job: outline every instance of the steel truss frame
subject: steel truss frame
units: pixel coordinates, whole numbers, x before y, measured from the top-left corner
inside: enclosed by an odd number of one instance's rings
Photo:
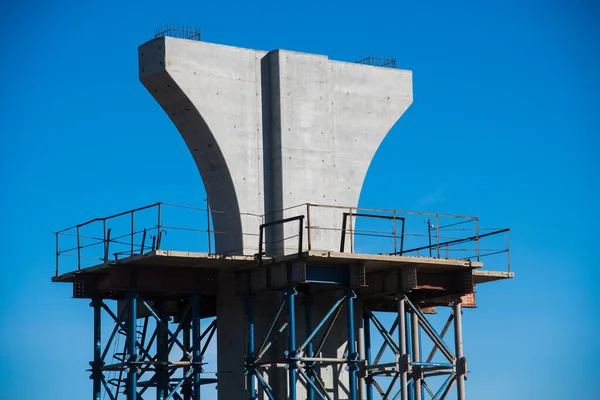
[[[119,400],[125,395],[127,400],[143,400],[144,395],[149,388],[155,388],[157,400],[199,400],[201,385],[216,383],[216,379],[202,378],[204,355],[216,331],[216,319],[202,331],[200,314],[201,298],[200,294],[194,293],[187,298],[187,306],[181,315],[174,331],[170,329],[169,323],[170,317],[166,307],[166,300],[161,298],[148,301],[134,291],[127,293],[126,304],[117,316],[108,306],[103,299],[94,298],[90,305],[94,311],[94,359],[90,363],[91,378],[93,382],[93,399],[100,400],[104,394],[109,400]],[[102,343],[102,318],[103,312],[109,316],[114,326],[106,343]],[[124,349],[117,348],[120,335],[125,338]],[[112,356],[116,362],[107,363],[111,349],[116,352]],[[181,357],[173,361],[175,353],[182,353]],[[115,374],[114,378],[108,380],[106,374]],[[144,318],[139,318],[139,314],[146,314]]]
[[[285,290],[283,299],[263,340],[257,345],[255,332],[254,307],[252,295],[246,295],[246,314],[248,326],[248,352],[245,362],[248,396],[249,400],[259,399],[258,387],[269,400],[279,400],[271,387],[262,375],[266,368],[286,368],[288,376],[288,400],[297,400],[296,386],[299,379],[305,385],[307,392],[307,400],[332,400],[319,373],[319,367],[334,364],[342,364],[349,373],[348,400],[374,400],[376,393],[384,400],[424,400],[428,398],[435,400],[444,400],[456,382],[458,400],[465,400],[464,382],[466,373],[466,360],[463,355],[462,342],[462,308],[459,296],[452,304],[453,311],[440,334],[436,331],[421,310],[402,293],[397,294],[397,316],[391,328],[387,330],[376,316],[357,297],[354,289],[347,289],[331,306],[323,318],[313,329],[312,312],[313,299],[309,294],[304,298],[306,338],[301,344],[297,344],[296,298],[298,293],[294,285]],[[346,312],[348,348],[343,358],[327,358],[319,357],[324,344],[343,308]],[[287,348],[282,359],[266,360],[264,355],[282,336],[287,333]],[[422,331],[433,341],[433,347],[427,359],[422,360],[420,337]],[[371,355],[373,330],[379,333],[384,340],[374,360]],[[444,375],[448,378],[435,393],[426,381],[428,377]],[[444,336],[454,321],[454,352],[444,341]],[[393,350],[395,360],[388,362],[381,361],[387,347]],[[361,302],[362,318],[355,322],[355,301]],[[437,351],[444,355],[448,362],[431,362]],[[380,377],[393,377],[384,391]],[[357,338],[355,329],[357,321],[360,325]],[[318,344],[315,337],[323,330]],[[397,329],[397,340],[392,336]]]
[[[456,383],[458,400],[465,400],[465,378],[467,371],[462,342],[462,310],[461,299],[457,298],[452,304],[453,310],[441,332],[436,331],[423,312],[402,293],[397,295],[397,316],[390,329],[386,329],[373,312],[363,306],[363,322],[365,342],[365,366],[362,376],[365,384],[366,400],[374,400],[375,390],[384,400],[423,400],[427,399],[444,400]],[[371,353],[372,327],[380,334],[384,341],[374,360]],[[426,360],[421,353],[421,333],[425,333],[434,344]],[[447,376],[447,380],[434,392],[425,379],[436,376]],[[443,339],[453,322],[454,326],[454,351]],[[380,362],[386,349],[390,347],[395,357],[395,362]],[[393,378],[384,390],[378,379],[385,376]],[[431,362],[438,351],[443,354],[447,362]],[[392,337],[397,329],[396,339]],[[399,380],[399,388],[395,385]]]

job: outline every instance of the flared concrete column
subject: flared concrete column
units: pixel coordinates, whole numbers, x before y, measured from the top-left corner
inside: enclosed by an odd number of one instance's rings
[[[139,79],[172,120],[189,148],[201,175],[213,209],[214,230],[223,233],[215,235],[216,253],[254,255],[257,251],[259,225],[265,221],[306,214],[306,207],[293,207],[305,203],[347,206],[356,206],[368,167],[383,138],[412,102],[412,72],[329,60],[326,56],[279,50],[267,52],[166,37],[150,40],[139,48]],[[243,299],[234,295],[233,274],[220,270],[217,307],[218,329],[219,399],[244,398],[246,389],[243,371],[246,337]],[[311,208],[311,244],[313,250],[339,251],[343,210],[334,208]],[[297,251],[296,240],[281,241],[297,232],[297,226],[287,226],[267,231],[267,252],[273,256]],[[323,370],[326,385],[336,399],[344,399],[348,372],[329,367]],[[279,293],[257,297],[256,314],[257,333],[271,319]],[[347,329],[341,319],[322,353],[340,358],[346,346]],[[285,374],[273,373],[268,379],[279,394],[287,391]],[[315,318],[325,313],[331,304],[316,302],[313,309]],[[299,324],[298,331],[303,333],[306,328]]]

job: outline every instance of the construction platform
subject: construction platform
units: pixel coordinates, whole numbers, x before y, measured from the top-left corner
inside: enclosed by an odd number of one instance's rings
[[[162,250],[153,250],[148,252],[62,274],[51,278],[53,282],[73,283],[73,298],[95,298],[123,300],[132,289],[145,294],[146,298],[187,295],[199,291],[213,306],[216,301],[207,299],[218,294],[218,270],[233,271],[236,276],[236,293],[240,295],[278,289],[283,290],[291,285],[314,284],[327,284],[327,290],[354,287],[360,288],[359,295],[365,297],[375,310],[385,310],[395,305],[394,297],[398,289],[397,283],[402,282],[403,288],[410,298],[421,306],[448,305],[447,299],[457,295],[465,296],[463,307],[474,307],[475,303],[466,296],[474,292],[474,286],[478,284],[513,278],[514,272],[480,270],[484,263],[458,259],[441,259],[425,257],[310,251],[278,257],[265,257],[230,255],[221,256],[209,253]],[[204,306],[205,316],[216,316],[216,308],[209,310]]]

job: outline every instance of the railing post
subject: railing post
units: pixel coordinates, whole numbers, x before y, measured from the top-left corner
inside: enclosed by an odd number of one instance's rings
[[[134,213],[132,210],[131,215],[131,244],[130,255],[133,256],[134,254],[134,234],[135,230],[134,225]]]
[[[55,272],[55,276],[58,276],[59,274],[59,258],[60,254],[59,243],[59,233],[57,232],[55,233],[56,239],[56,259]]]
[[[350,243],[351,253],[354,253],[354,236],[353,215],[352,208],[350,208]]]
[[[394,209],[393,214],[393,231],[394,249],[394,254],[397,254],[397,235],[396,216],[396,212]]]
[[[479,238],[478,223],[478,218],[475,218],[476,224],[476,251],[477,261],[480,261],[479,242]]]
[[[211,214],[210,209],[210,204],[208,196],[207,196],[206,200],[206,204],[207,208],[206,207],[207,215],[207,234],[209,255],[213,254],[212,253],[211,233],[210,224],[210,218]]]
[[[81,255],[80,236],[80,227],[81,226],[77,225],[76,234],[77,232],[77,258],[78,270],[80,270],[81,266]]]
[[[298,242],[298,256],[300,257],[302,256],[303,248],[303,238],[304,220],[304,216],[300,214],[299,223]]]
[[[108,263],[109,257],[109,249],[111,237],[111,229],[110,227],[107,231],[107,235],[105,243],[104,256],[104,262],[107,263]]]
[[[436,234],[437,252],[437,257],[439,260],[440,256],[440,250],[439,225],[439,216],[440,215],[436,214]]]
[[[103,257],[105,265],[108,261],[107,244],[107,235],[106,222],[106,218],[104,218],[103,221],[103,250],[104,252]]]
[[[306,203],[307,209],[306,213],[307,217],[307,238],[308,250],[310,251],[312,246],[311,245],[311,230],[310,211],[310,203]]]
[[[506,235],[506,241],[507,257],[507,261],[508,263],[507,268],[507,272],[511,273],[510,272],[510,231],[507,231]]]
[[[406,217],[402,217],[402,221],[401,236],[400,250],[400,254],[403,255],[404,249],[404,241],[405,227],[405,223]]]
[[[158,202],[157,221],[157,229],[156,250],[160,250],[161,238],[161,209],[162,203]]]

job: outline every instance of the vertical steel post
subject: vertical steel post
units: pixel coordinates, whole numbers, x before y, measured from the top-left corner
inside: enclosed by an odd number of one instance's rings
[[[431,231],[431,223],[430,219],[427,220],[428,230],[429,250],[429,257],[432,257],[432,248]]]
[[[400,375],[400,386],[401,400],[408,400],[408,375],[407,366],[408,358],[406,340],[406,315],[404,295],[401,291],[397,295],[398,340],[398,344],[400,348],[401,367],[402,371]]]
[[[364,319],[361,317],[358,322],[359,322],[358,335],[358,359],[363,364],[365,359],[365,346],[364,323]],[[362,374],[358,374],[358,379],[359,387],[358,389],[359,393],[359,397],[361,400],[365,400],[366,392],[366,388],[365,381],[361,375]]]
[[[310,211],[310,203],[306,203],[307,207],[306,213],[307,219],[307,232],[308,250],[310,251],[312,246],[311,245],[311,230]]]
[[[101,368],[103,365],[102,359],[101,336],[101,323],[102,299],[96,298],[92,299],[91,306],[93,307],[94,317],[94,358],[91,364],[92,373],[91,377],[93,380],[93,400],[101,400],[101,386],[103,375]]]
[[[58,232],[54,235],[56,235],[56,245],[55,243],[56,249],[56,255],[55,276],[57,276],[58,278],[59,272],[59,258],[60,254],[59,241],[59,234]]]
[[[134,254],[134,244],[135,240],[134,233],[135,235],[134,218],[134,212],[131,212],[131,245],[130,252],[132,257]]]
[[[156,250],[160,250],[161,238],[161,203],[158,203],[157,217],[157,221]]]
[[[183,343],[186,353],[191,354],[191,323],[189,313],[186,316],[185,326],[183,330]],[[182,391],[184,400],[191,400],[191,386],[188,379],[183,385]],[[188,376],[189,371],[190,367],[185,365],[183,369],[184,376]]]
[[[356,296],[353,290],[348,290],[346,295],[347,309],[348,339],[348,355],[347,357],[349,373],[349,400],[357,400],[356,362],[357,355],[356,353],[355,340],[354,305],[354,300]]]
[[[457,400],[465,400],[465,385],[466,363],[463,353],[462,324],[462,310],[461,299],[457,298],[454,303],[454,322],[455,344],[456,363],[457,363],[456,369],[457,393]]]
[[[476,257],[477,261],[480,261],[479,241],[479,225],[478,218],[475,218],[476,224],[476,239],[475,237],[476,244]]]
[[[437,258],[440,258],[440,246],[439,227],[439,216],[440,215],[436,214],[436,227],[435,225],[436,230],[436,234],[437,252]]]
[[[103,222],[103,250],[104,254],[103,255],[104,263],[108,263],[108,254],[107,237],[106,220],[104,217]]]
[[[165,316],[165,305],[163,300],[157,300],[155,303],[157,313],[162,323],[157,321],[156,327],[157,331],[157,360],[160,364],[156,365],[156,386],[157,384],[156,397],[157,400],[163,400],[168,396],[169,388],[169,381],[168,371],[166,363],[168,362],[168,340],[169,342],[167,327],[168,321],[168,317]]]
[[[136,363],[137,361],[137,349],[136,345],[137,339],[137,293],[133,291],[127,293],[127,298],[129,310],[128,312],[127,335],[128,370],[127,375],[127,384],[126,388],[127,392],[127,400],[137,400],[137,372],[138,368]]]
[[[79,224],[76,228],[77,238],[77,260],[78,270],[82,269],[81,268],[81,253],[80,234],[80,228]]]
[[[294,287],[288,288],[285,294],[289,321],[288,336],[288,355],[287,353],[288,361],[289,391],[289,400],[297,400],[297,387],[296,389],[297,381],[296,350],[296,329],[295,306],[295,299],[296,291]]]
[[[396,212],[394,209],[393,214],[393,231],[394,249],[394,255],[398,254],[397,253],[397,233],[396,216]]]
[[[372,362],[371,353],[371,345],[370,322],[370,318],[368,312],[363,312],[364,329],[365,341],[365,357],[367,366],[370,366]],[[366,400],[373,400],[373,383],[370,376],[365,376],[366,384]]]
[[[254,377],[255,369],[254,371],[255,351],[255,326],[254,307],[251,295],[246,295],[246,310],[248,325],[248,350],[247,363],[250,364],[247,368],[247,384],[249,395],[249,400],[254,400],[257,398],[255,381]]]
[[[507,272],[511,273],[510,272],[510,231],[507,231],[506,234],[506,242],[507,260]]]
[[[420,355],[420,334],[418,318],[417,314],[415,312],[411,312],[411,327],[412,349],[412,361],[417,362],[421,362]],[[416,374],[413,367],[413,382],[414,394],[413,396],[414,400],[422,400],[422,387],[421,374],[419,370]]]
[[[193,400],[200,400],[201,376],[201,364],[202,360],[201,353],[201,328],[200,305],[200,293],[192,293],[192,350],[193,378]]]
[[[412,320],[410,316],[411,312],[407,310],[405,314],[406,318],[406,347],[408,356],[412,361],[412,351],[413,347],[412,342]],[[410,380],[407,387],[408,393],[408,400],[414,400],[414,381]]]
[[[212,254],[211,232],[210,225],[210,205],[208,195],[206,199],[206,204],[207,210],[206,208],[207,214],[207,235],[208,243],[209,255]]]
[[[306,336],[309,337],[312,333],[312,299],[309,293],[305,303],[305,322]],[[315,393],[312,385],[308,384],[307,387],[307,400],[315,400]],[[313,357],[313,345],[312,340],[306,345],[305,351],[306,357]],[[311,369],[309,372],[309,377],[313,384],[315,380],[314,375],[314,371]],[[309,363],[312,367],[313,363]]]

